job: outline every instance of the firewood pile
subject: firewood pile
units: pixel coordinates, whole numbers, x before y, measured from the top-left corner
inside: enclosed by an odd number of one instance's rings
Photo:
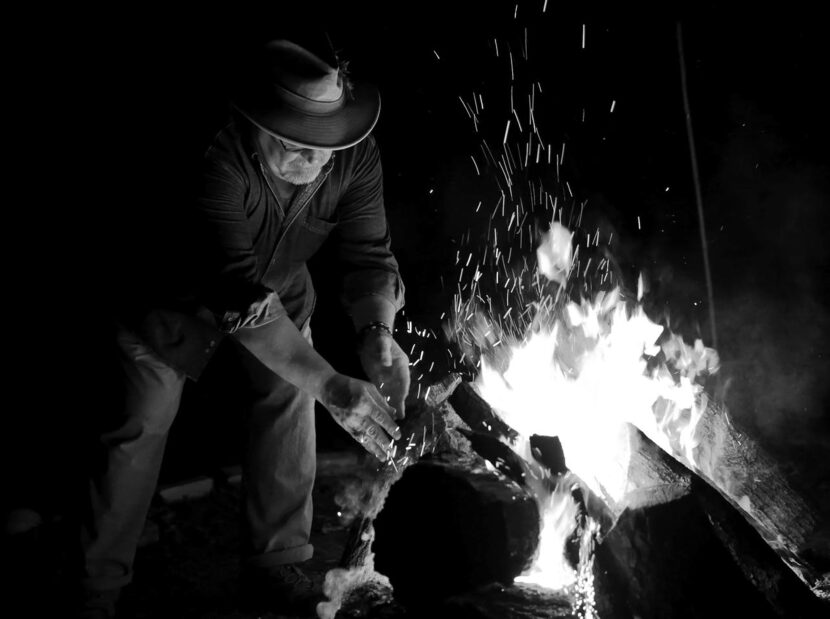
[[[367,470],[362,485],[346,490],[341,504],[355,516],[340,568],[329,573],[325,589],[331,600],[317,609],[321,617],[451,616],[456,617],[599,617],[612,619],[697,617],[827,617],[828,607],[811,589],[821,578],[821,565],[806,551],[821,520],[809,500],[789,484],[773,462],[758,446],[731,426],[724,410],[712,406],[702,424],[702,439],[697,447],[705,476],[689,469],[632,426],[627,427],[630,450],[627,493],[617,503],[597,496],[567,468],[567,455],[555,437],[532,437],[534,462],[526,462],[509,447],[516,433],[501,420],[471,385],[453,375],[432,387],[429,401],[409,414],[392,461],[378,470]],[[574,532],[563,550],[572,568],[593,582],[589,592],[581,588],[556,592],[513,583],[532,564],[539,546],[540,516],[530,477],[538,481],[541,470],[549,483],[565,481],[578,507]],[[704,464],[716,462],[734,469],[730,474]]]

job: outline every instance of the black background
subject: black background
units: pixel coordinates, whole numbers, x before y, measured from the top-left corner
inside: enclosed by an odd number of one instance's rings
[[[383,155],[386,200],[395,251],[408,289],[405,317],[440,333],[440,314],[448,309],[451,293],[440,281],[455,278],[455,249],[462,233],[483,224],[473,213],[477,200],[493,205],[498,194],[490,169],[476,175],[469,157],[479,142],[457,98],[479,91],[489,107],[480,131],[497,144],[505,128],[510,71],[503,51],[508,43],[517,55],[527,26],[529,62],[517,64],[517,78],[539,80],[545,92],[535,114],[548,143],[567,146],[561,177],[586,205],[586,220],[615,233],[617,255],[632,280],[643,270],[651,285],[650,307],[688,337],[701,336],[710,344],[705,282],[680,86],[676,21],[683,23],[690,98],[710,249],[720,355],[731,384],[727,397],[736,419],[757,438],[802,470],[824,461],[828,442],[828,208],[827,31],[818,15],[796,12],[796,6],[726,11],[712,2],[660,12],[632,7],[626,12],[568,6],[541,0],[516,2],[355,2],[301,9],[281,2],[184,10],[156,7],[20,16],[9,20],[13,43],[8,129],[12,151],[7,212],[9,301],[5,305],[9,352],[15,371],[7,393],[10,445],[4,451],[15,474],[11,502],[30,495],[49,502],[66,487],[59,479],[86,457],[83,431],[92,411],[108,405],[113,372],[105,325],[115,290],[166,234],[155,222],[185,196],[182,181],[225,116],[230,85],[245,47],[314,24],[326,27],[341,55],[350,60],[354,78],[378,84],[384,102],[376,134]],[[171,440],[163,474],[167,479],[201,473],[234,459],[226,428],[238,421],[207,405],[191,387]],[[343,371],[356,371],[349,325],[339,313],[321,274],[321,300],[314,324],[317,347]],[[323,413],[319,420],[321,447],[342,448],[349,444]],[[492,42],[495,36],[502,47],[497,59]]]

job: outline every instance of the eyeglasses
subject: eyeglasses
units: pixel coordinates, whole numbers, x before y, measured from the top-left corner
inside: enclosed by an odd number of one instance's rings
[[[275,138],[286,152],[294,152],[298,151],[307,150],[306,147],[295,145],[290,145],[281,139],[274,136]]]

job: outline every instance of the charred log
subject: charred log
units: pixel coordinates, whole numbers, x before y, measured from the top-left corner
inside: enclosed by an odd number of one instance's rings
[[[373,549],[377,571],[387,576],[392,584],[397,598],[408,606],[419,607],[435,604],[449,596],[493,582],[509,584],[529,565],[538,544],[539,516],[536,503],[532,496],[517,484],[485,467],[482,459],[475,456],[466,458],[430,458],[408,468],[389,492],[383,509],[374,522],[375,538]]]
[[[529,439],[532,454],[535,459],[549,470],[551,474],[556,475],[564,473],[568,470],[566,464],[564,452],[559,438],[534,434]]]
[[[441,616],[457,619],[548,619],[554,618],[569,619],[576,619],[577,615],[573,613],[571,601],[566,594],[529,585],[515,585],[508,587],[492,584],[470,592],[448,598],[442,609],[444,612]]]
[[[346,485],[337,500],[341,507],[352,520],[339,565],[344,568],[353,568],[366,565],[370,555],[374,533],[372,522],[380,511],[391,486],[398,480],[404,469],[414,463],[425,454],[447,451],[456,452],[465,449],[461,442],[466,440],[452,429],[465,425],[445,402],[460,382],[460,377],[451,374],[444,380],[431,386],[429,399],[409,408],[406,419],[401,423],[402,438],[396,442],[393,461],[381,466],[371,460],[366,462],[358,479],[353,483]]]
[[[597,610],[602,617],[689,618],[750,616],[755,617],[820,617],[822,613],[821,603],[739,512],[715,489],[704,480],[681,465],[635,428],[630,427],[632,446],[631,479],[637,486],[622,499],[616,524],[597,547],[594,566]]]
[[[819,582],[823,566],[830,558],[826,549],[819,553],[820,541],[828,532],[827,525],[822,523],[819,509],[807,493],[801,491],[784,473],[780,465],[764,448],[733,425],[725,407],[710,403],[698,426],[696,436],[700,444],[695,451],[695,458],[705,476],[747,514],[756,528],[767,541],[811,586]]]
[[[506,444],[491,434],[484,432],[479,432],[458,428],[460,432],[469,440],[473,450],[492,464],[495,468],[512,480],[521,485],[525,485],[526,480],[531,471],[527,463]]]
[[[536,435],[530,436],[531,452],[537,463],[530,464],[517,455],[504,441],[513,442],[518,438],[518,433],[503,421],[470,383],[460,383],[448,400],[451,408],[463,422],[470,426],[473,431],[460,430],[470,441],[472,448],[500,471],[521,485],[526,485],[532,480],[541,480],[545,474],[550,476],[541,482],[549,486],[548,490],[552,490],[560,476],[564,475],[569,485],[576,490],[575,498],[589,516],[601,525],[601,532],[606,532],[612,524],[615,516],[603,500],[594,494],[578,476],[567,470],[564,452],[558,438]],[[534,470],[539,464],[547,471]]]
[[[455,389],[449,399],[450,404],[469,427],[476,432],[483,432],[498,438],[505,438],[513,442],[517,436],[517,432],[504,422],[493,410],[490,406],[478,393],[473,386],[463,381]]]

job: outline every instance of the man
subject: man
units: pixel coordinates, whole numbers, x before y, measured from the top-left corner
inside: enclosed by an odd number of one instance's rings
[[[243,369],[246,381],[238,402],[247,409],[246,447],[243,458],[245,547],[242,572],[244,598],[282,612],[309,610],[319,595],[298,565],[310,558],[311,493],[315,474],[314,399],[322,403],[340,426],[381,461],[400,432],[392,417],[402,418],[409,386],[408,359],[392,337],[393,319],[403,303],[403,286],[392,254],[383,203],[381,169],[377,145],[369,135],[379,116],[380,100],[374,87],[350,83],[329,45],[312,50],[285,39],[268,42],[234,101],[235,119],[216,136],[206,154],[190,229],[193,252],[186,277],[175,277],[171,293],[157,296],[146,308],[133,307],[121,321],[117,335],[126,386],[124,408],[101,438],[106,454],[106,470],[90,484],[90,507],[83,531],[85,616],[112,616],[119,590],[131,580],[134,554],[155,488],[168,430],[177,411],[186,376],[196,380],[214,355]],[[370,383],[339,374],[311,346],[309,323],[316,298],[306,263],[328,237],[333,242],[345,308],[358,334],[359,357]]]

